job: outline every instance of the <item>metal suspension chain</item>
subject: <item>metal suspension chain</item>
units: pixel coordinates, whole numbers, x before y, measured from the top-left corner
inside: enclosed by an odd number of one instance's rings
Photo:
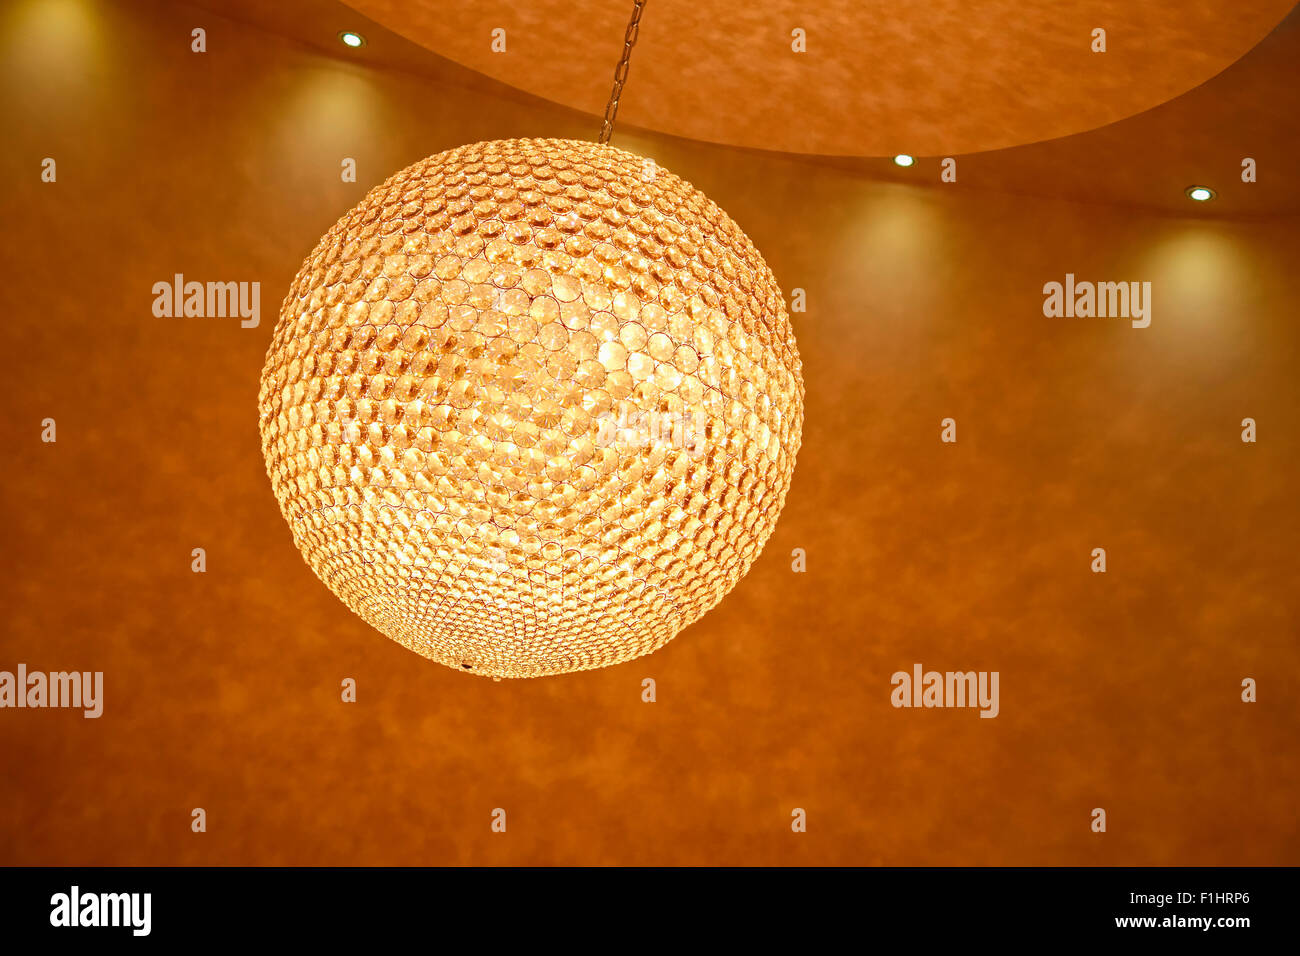
[[[611,135],[623,87],[627,77],[631,52],[637,39],[642,12],[647,0],[634,0],[632,14],[627,28],[622,56],[615,71],[614,84],[606,109],[598,141],[601,145],[608,143]]]

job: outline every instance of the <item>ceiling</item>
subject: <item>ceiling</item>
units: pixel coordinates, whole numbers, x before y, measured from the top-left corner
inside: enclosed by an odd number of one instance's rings
[[[1292,7],[1292,0],[1256,0],[1249,4],[1220,0],[1077,0],[1068,4],[1054,0],[936,0],[914,4],[873,0],[722,2],[718,0],[650,0],[645,8],[619,120],[650,130],[712,143],[789,152],[849,156],[966,154],[1062,137],[1116,122],[1169,100],[1213,77],[1260,41]],[[446,58],[530,94],[595,115],[603,114],[632,3],[607,0],[459,0],[344,0],[364,16]],[[1106,52],[1092,52],[1092,31],[1106,29]],[[806,53],[792,52],[792,30],[805,30]],[[492,52],[492,31],[505,29],[506,51]]]
[[[13,327],[0,441],[8,456],[0,666],[103,670],[108,688],[103,720],[28,708],[0,718],[0,781],[1,864],[186,865],[613,865],[1286,865],[1300,859],[1300,761],[1279,760],[1300,736],[1298,554],[1300,228],[1275,211],[1296,208],[1298,13],[1222,74],[1172,101],[1089,133],[961,157],[957,184],[939,185],[931,157],[904,171],[882,158],[820,157],[707,145],[620,125],[613,140],[689,178],[747,231],[784,287],[805,289],[808,312],[794,315],[807,392],[804,440],[787,505],[761,559],[727,599],[661,652],[634,663],[554,680],[485,682],[422,661],[348,613],[302,562],[269,488],[256,428],[257,381],[283,292],[323,232],[385,177],[426,155],[476,140],[516,136],[595,137],[598,118],[506,86],[399,37],[332,0],[212,0],[208,8],[166,0],[29,0],[0,4],[0,202],[5,214],[0,310]],[[1042,283],[1065,276],[1154,282],[1153,324],[1044,318]],[[892,708],[889,674],[913,666],[1000,671],[1002,713]],[[174,276],[261,283],[262,322],[153,316],[151,287]],[[1212,177],[1221,199],[1199,207],[1180,195],[1190,178]],[[1258,184],[1229,183],[1242,154],[1260,158]],[[1116,823],[1104,838],[1090,831],[1088,811],[1102,804]],[[509,808],[510,836],[488,832],[493,807]],[[371,42],[354,52],[335,37],[352,26]],[[189,808],[207,808],[209,833],[190,833]],[[1242,677],[1258,680],[1260,703],[1239,702]],[[1091,574],[1092,547],[1107,548],[1110,573]],[[56,185],[36,175],[44,156],[59,158]],[[808,810],[808,832],[790,834],[791,807]],[[207,29],[207,55],[189,52],[190,30]],[[1259,421],[1258,443],[1239,441],[1242,417]],[[36,438],[46,416],[58,420],[57,445]],[[959,421],[959,444],[938,440],[946,416]],[[358,703],[339,701],[343,678],[356,679]],[[207,550],[207,573],[191,572],[192,547]],[[341,179],[341,158],[357,159],[357,181]],[[657,680],[658,703],[642,702],[644,678]]]
[[[1147,111],[1100,128],[1026,146],[960,157],[960,179],[963,189],[1019,193],[1068,200],[1157,209],[1202,217],[1255,219],[1300,213],[1300,182],[1289,173],[1300,145],[1300,83],[1296,79],[1300,58],[1300,6],[1252,50],[1206,83]],[[939,183],[939,159],[921,159],[913,169],[900,170],[887,160],[818,156],[814,162],[851,169],[871,178],[948,188]],[[1185,186],[1207,184],[1219,192],[1213,204],[1193,204],[1184,197]],[[1241,182],[1242,159],[1256,160],[1256,182]]]
[[[1070,200],[1157,209],[1177,215],[1219,218],[1263,218],[1300,213],[1300,178],[1280,174],[1300,149],[1300,91],[1295,64],[1300,62],[1300,10],[1297,6],[1257,44],[1204,83],[1153,107],[1094,129],[1084,129],[1078,110],[1088,108],[1087,97],[1065,84],[1057,93],[1081,102],[1061,111],[1063,127],[1072,116],[1080,131],[1038,132],[1039,142],[997,150],[922,149],[920,131],[896,134],[920,160],[912,169],[897,169],[888,158],[897,148],[879,148],[876,156],[817,155],[813,121],[788,119],[768,125],[773,138],[792,128],[806,136],[796,151],[800,162],[845,169],[866,178],[940,189],[939,156],[958,155],[960,190],[1008,192]],[[587,128],[594,139],[623,28],[616,24],[614,51],[604,50],[589,111],[566,107],[460,64],[400,36],[333,0],[284,0],[271,6],[254,0],[199,0],[200,5],[231,19],[310,46],[345,70],[355,66],[418,77],[431,91],[426,111],[443,110],[446,97],[485,93],[523,106],[537,121],[530,130],[508,124],[496,135],[557,135]],[[646,19],[634,56],[627,97],[620,110],[614,142],[671,164],[679,151],[664,134],[640,135],[646,118],[635,107],[658,99],[643,92],[653,84],[658,62],[650,42],[654,19]],[[1258,19],[1271,21],[1279,5],[1270,3],[1228,18],[1209,33],[1218,38]],[[699,113],[701,140],[715,139],[711,132],[728,128],[736,111],[731,103]],[[944,121],[935,116],[928,122],[961,130],[983,109],[972,95]],[[1212,185],[1220,194],[1213,204],[1191,204],[1182,192],[1193,183]],[[336,37],[342,29],[361,30],[369,41],[362,49],[346,49]],[[1245,156],[1258,161],[1258,182],[1241,183],[1239,165]],[[507,29],[509,56],[523,55],[520,31]],[[1207,4],[1190,6],[1186,24],[1205,21]],[[764,108],[780,115],[783,100],[764,94]],[[482,5],[476,0],[447,13],[459,17]],[[1117,52],[1116,37],[1128,34],[1111,28],[1108,58]],[[657,0],[645,10],[664,12],[674,0]],[[1134,104],[1140,97],[1121,90],[1115,96]],[[1166,67],[1180,51],[1153,58]],[[449,145],[431,141],[425,145],[430,153]],[[597,32],[600,18],[594,13],[587,30]],[[421,0],[408,6],[414,19],[422,8]],[[572,66],[567,59],[553,65],[560,72]],[[1144,4],[1147,14],[1166,5]],[[570,45],[590,51],[596,42]],[[1022,136],[1027,134],[1028,117],[1021,117]],[[959,140],[934,133],[930,139]]]

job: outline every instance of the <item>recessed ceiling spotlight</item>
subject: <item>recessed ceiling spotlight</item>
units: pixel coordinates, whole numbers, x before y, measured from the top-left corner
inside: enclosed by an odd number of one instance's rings
[[[897,166],[904,167],[909,167],[915,164],[915,159],[911,155],[905,154],[898,154],[893,157],[893,161]]]
[[[1204,202],[1214,199],[1217,195],[1214,190],[1204,186],[1189,186],[1185,191],[1187,196],[1191,199],[1198,202]]]
[[[358,48],[364,46],[366,42],[365,38],[361,34],[351,31],[340,31],[338,35],[341,42],[347,46],[353,48]]]

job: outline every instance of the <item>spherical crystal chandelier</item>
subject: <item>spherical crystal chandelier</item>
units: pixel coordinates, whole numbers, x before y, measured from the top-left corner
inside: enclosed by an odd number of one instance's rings
[[[790,484],[803,423],[801,364],[781,291],[765,262],[743,232],[707,197],[664,169],[607,143],[642,5],[637,2],[600,141],[516,140],[476,143],[430,157],[390,177],[326,233],[299,271],[285,299],[262,375],[259,401],[262,444],[274,493],[309,566],[344,603],[375,628],[412,651],[464,672],[497,677],[534,677],[607,666],[653,652],[718,603],[751,566],[773,529]]]

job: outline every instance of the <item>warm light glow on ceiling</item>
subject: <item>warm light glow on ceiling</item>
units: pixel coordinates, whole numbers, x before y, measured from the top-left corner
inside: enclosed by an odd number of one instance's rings
[[[1211,200],[1216,197],[1216,193],[1208,187],[1202,186],[1189,186],[1186,191],[1187,196],[1193,200],[1199,202],[1203,202]]]
[[[101,9],[89,0],[29,0],[2,5],[0,9],[0,61],[3,65],[6,94],[20,88],[35,101],[44,102],[48,108],[73,99],[80,101],[93,91],[102,92],[104,73],[111,69],[111,54],[117,43]]]
[[[358,48],[365,45],[366,41],[364,37],[358,33],[351,31],[341,31],[338,35],[342,43],[351,48]]]

